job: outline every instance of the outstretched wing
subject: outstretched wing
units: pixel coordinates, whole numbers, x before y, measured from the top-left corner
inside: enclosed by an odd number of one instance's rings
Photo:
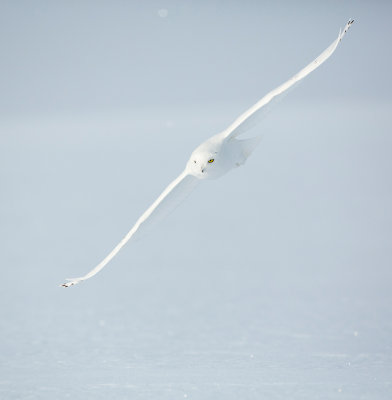
[[[304,68],[284,83],[270,92],[240,116],[222,133],[224,138],[233,138],[243,133],[251,128],[254,124],[262,109],[269,103],[280,95],[281,95],[294,85],[305,77],[327,60],[333,53],[349,28],[354,21],[353,20],[349,20],[344,29],[339,34],[336,40],[314,60]]]
[[[188,174],[185,169],[173,182],[172,181],[155,201],[144,213],[137,221],[132,228],[117,245],[97,266],[84,276],[79,278],[67,279],[67,282],[60,286],[67,287],[74,285],[90,278],[95,275],[108,264],[111,260],[131,238],[135,238],[136,235],[138,235],[166,216],[178,206],[190,193],[196,186],[199,180],[193,176]]]

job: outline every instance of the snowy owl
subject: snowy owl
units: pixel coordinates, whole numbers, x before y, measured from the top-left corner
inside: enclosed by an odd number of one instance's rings
[[[267,94],[240,116],[225,130],[213,136],[196,148],[191,155],[183,172],[173,181],[167,187],[155,201],[136,222],[132,228],[111,252],[93,269],[82,277],[70,279],[60,286],[70,287],[90,278],[99,273],[130,239],[135,237],[153,222],[165,216],[172,210],[194,189],[198,182],[205,179],[215,179],[225,174],[230,170],[244,164],[260,141],[260,136],[248,139],[238,139],[238,137],[250,128],[267,104],[282,94],[317,68],[333,54],[342,39],[354,21],[350,20],[340,32],[336,40],[313,61],[284,83]]]

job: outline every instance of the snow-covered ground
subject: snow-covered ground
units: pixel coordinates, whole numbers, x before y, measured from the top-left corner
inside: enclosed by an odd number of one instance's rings
[[[388,399],[391,393],[391,245],[390,136],[387,128],[388,110],[380,107],[376,113],[358,107],[349,112],[333,106],[313,107],[291,109],[287,102],[278,110],[286,116],[282,122],[277,111],[263,124],[270,132],[248,164],[219,180],[202,184],[194,194],[150,235],[124,249],[110,265],[90,281],[68,289],[58,287],[65,277],[82,275],[107,253],[147,205],[181,168],[192,148],[182,136],[190,116],[184,111],[168,125],[156,110],[156,121],[142,128],[144,118],[127,120],[122,114],[110,120],[97,116],[98,123],[76,123],[73,127],[63,120],[9,126],[4,149],[2,182],[5,189],[2,242],[6,245],[2,263],[0,395],[7,399],[108,399],[203,398]],[[189,130],[193,140],[197,135],[199,121]],[[51,138],[52,124],[59,124],[57,138]],[[350,127],[355,119],[361,120],[354,131]],[[211,119],[212,130],[222,121]],[[158,146],[146,152],[153,140]],[[209,118],[200,110],[201,121]]]

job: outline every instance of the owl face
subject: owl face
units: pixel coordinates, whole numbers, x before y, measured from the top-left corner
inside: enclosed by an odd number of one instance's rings
[[[218,163],[219,158],[217,153],[206,153],[193,153],[191,157],[188,162],[187,166],[191,174],[195,176],[200,179],[204,179],[208,178],[210,174],[212,174]]]

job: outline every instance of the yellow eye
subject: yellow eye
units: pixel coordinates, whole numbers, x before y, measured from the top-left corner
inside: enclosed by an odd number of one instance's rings
[[[208,159],[208,163],[213,163],[214,161],[214,159],[210,159],[209,161]]]

